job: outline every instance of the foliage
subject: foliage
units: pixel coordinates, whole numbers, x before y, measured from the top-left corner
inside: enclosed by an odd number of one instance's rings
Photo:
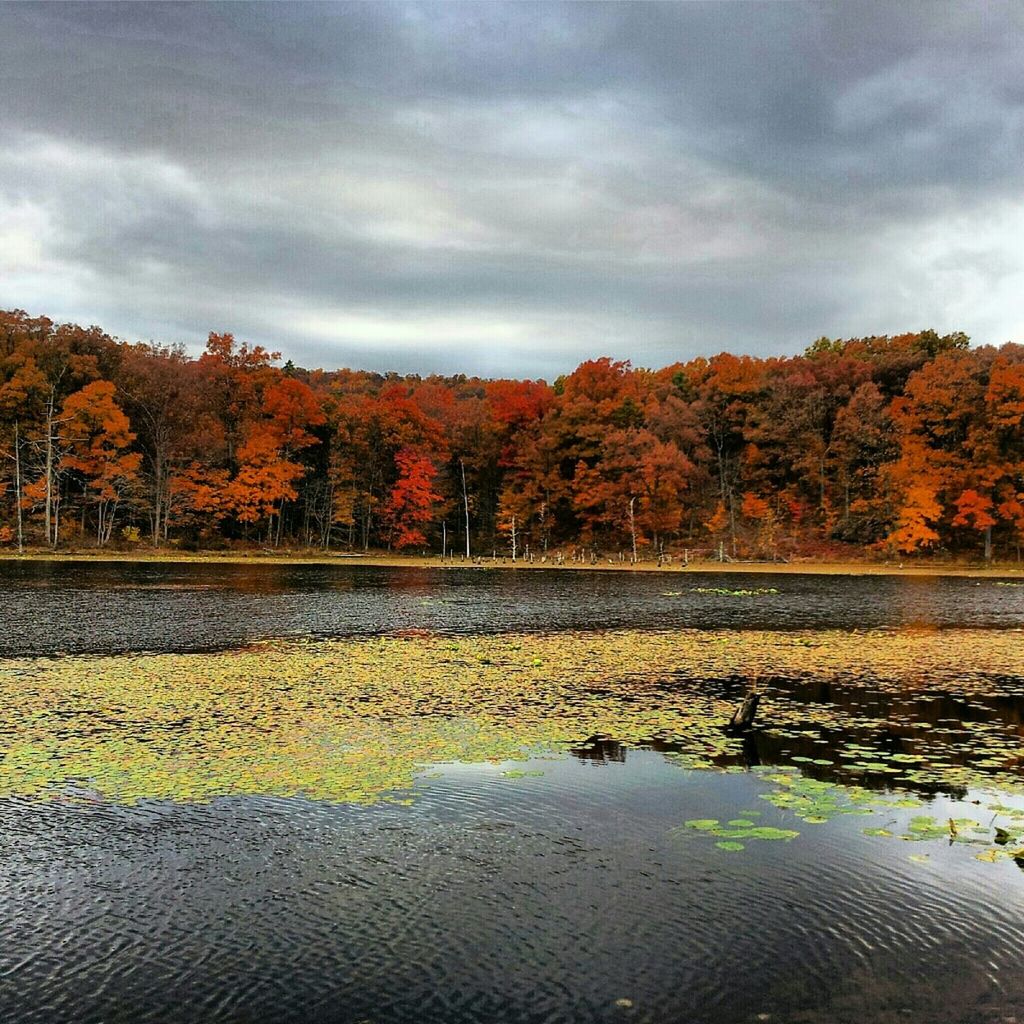
[[[0,312],[0,529],[15,529],[20,495],[26,542],[58,545],[72,524],[84,523],[102,545],[121,527],[140,529],[153,543],[239,540],[352,548],[426,546],[479,553],[508,548],[514,520],[517,552],[545,557],[552,546],[581,557],[686,548],[773,559],[794,552],[814,553],[839,542],[908,553],[939,549],[1015,556],[1024,532],[1024,347],[970,348],[961,333],[818,340],[802,355],[778,360],[719,354],[651,371],[606,358],[588,360],[556,382],[406,376],[279,367],[279,354],[212,332],[201,356],[190,359],[182,348],[118,342],[94,328],[60,325],[16,311]]]
[[[389,525],[391,542],[396,548],[426,544],[426,539],[422,528],[433,519],[433,506],[441,500],[441,495],[432,490],[436,471],[429,457],[411,448],[402,448],[395,454],[395,464],[398,477],[393,487],[385,509],[385,518]]]

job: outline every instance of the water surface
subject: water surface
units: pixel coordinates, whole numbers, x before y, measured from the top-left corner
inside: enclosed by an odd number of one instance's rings
[[[1024,581],[927,576],[844,576],[805,574],[710,573],[676,569],[636,573],[558,569],[515,572],[472,568],[397,568],[351,565],[200,564],[0,561],[0,655],[208,649],[235,646],[262,638],[304,636],[326,638],[417,628],[459,634],[511,631],[624,628],[844,629],[919,626],[946,628],[1019,628],[1024,626]],[[757,598],[738,599],[722,590],[761,590]]]
[[[1024,836],[1024,588],[966,579],[424,570],[322,567],[2,563],[0,567],[0,1019],[35,1024],[321,1022],[737,1022],[1006,1021],[1024,1013],[1024,857],[1009,856]],[[756,674],[764,697],[762,729],[732,740],[717,727]],[[704,825],[749,822],[788,838],[723,840]]]

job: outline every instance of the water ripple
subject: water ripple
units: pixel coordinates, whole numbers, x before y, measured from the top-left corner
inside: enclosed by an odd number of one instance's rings
[[[325,638],[422,630],[453,634],[608,628],[850,629],[919,626],[942,628],[1024,628],[1024,587],[999,586],[997,580],[926,576],[858,576],[704,573],[676,569],[632,574],[552,569],[518,572],[335,565],[48,562],[6,562],[0,564],[0,657],[140,651],[218,650],[268,638],[299,637]],[[760,589],[754,597],[728,593]]]
[[[922,1012],[916,1019],[952,1021],[1024,1004],[1024,979],[1017,968],[1024,943],[1024,876],[1010,864],[967,871],[961,850],[936,846],[927,865],[909,863],[905,844],[874,842],[859,832],[859,819],[808,830],[794,843],[751,845],[741,858],[669,834],[670,827],[711,807],[749,807],[759,784],[749,776],[684,775],[653,753],[632,752],[626,762],[595,769],[570,760],[534,762],[545,775],[509,781],[499,767],[442,769],[414,807],[344,808],[302,800],[234,798],[198,806],[40,806],[12,800],[0,803],[0,837],[6,857],[0,888],[0,1018],[32,1024],[59,1022],[344,1022],[619,1021],[745,1022],[764,1012],[786,1020],[887,1020],[887,1005]]]

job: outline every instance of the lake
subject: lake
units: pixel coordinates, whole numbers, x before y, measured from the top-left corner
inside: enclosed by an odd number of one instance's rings
[[[1019,579],[531,570],[274,565],[0,562],[0,1020],[24,1022],[375,1022],[783,1022],[1008,1021],[1024,1014],[1024,587]],[[762,697],[757,729],[741,736],[721,728],[752,683]]]

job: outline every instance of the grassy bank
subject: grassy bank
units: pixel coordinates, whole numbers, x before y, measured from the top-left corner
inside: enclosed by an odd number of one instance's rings
[[[1024,567],[1021,563],[963,564],[913,559],[898,561],[833,561],[805,560],[786,562],[745,562],[691,561],[686,567],[677,561],[659,566],[655,560],[642,560],[635,564],[606,559],[594,563],[512,560],[507,557],[467,560],[457,557],[443,560],[438,556],[401,555],[381,553],[354,554],[301,551],[208,551],[188,552],[165,549],[140,549],[127,551],[73,550],[54,552],[44,549],[30,550],[21,555],[11,550],[0,552],[0,560],[49,561],[142,562],[237,564],[272,564],[319,565],[338,564],[412,568],[471,567],[487,569],[574,571],[611,571],[677,573],[682,571],[699,572],[856,575],[940,575],[970,577],[993,577],[1024,576]]]

